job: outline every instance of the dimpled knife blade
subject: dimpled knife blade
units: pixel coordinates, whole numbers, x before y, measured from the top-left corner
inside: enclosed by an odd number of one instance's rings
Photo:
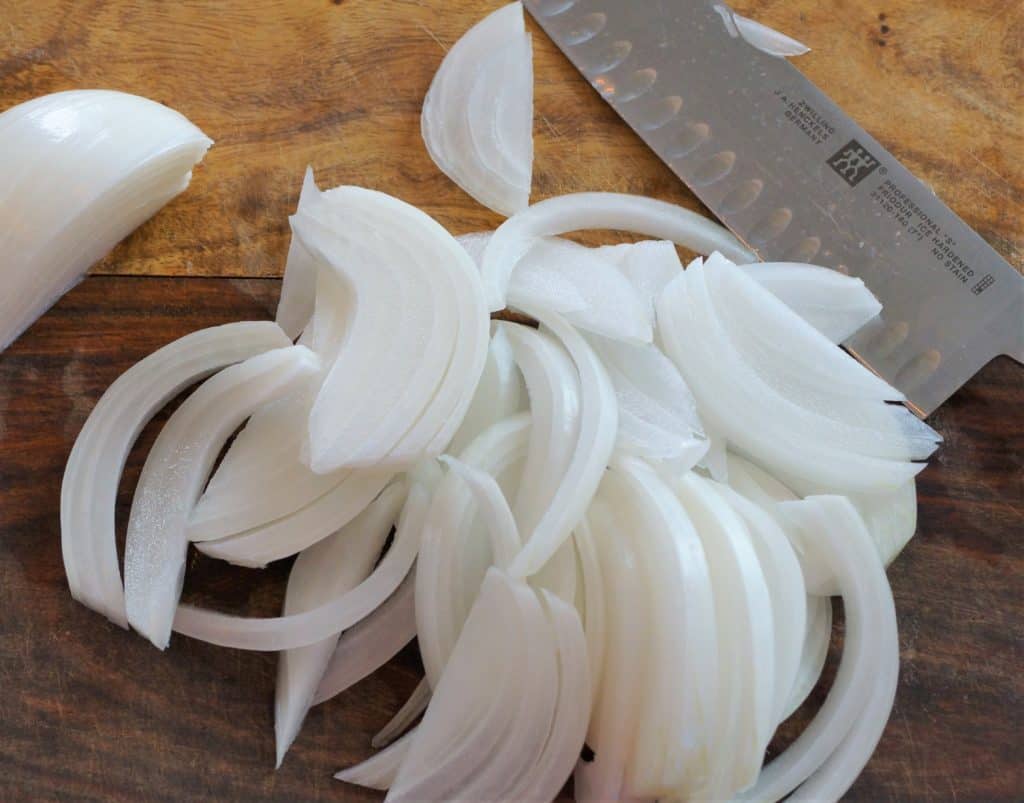
[[[786,60],[760,51],[739,35],[730,8],[711,0],[523,0],[527,10],[611,106],[723,222],[763,260],[814,262],[860,277],[884,304],[884,312],[844,344],[855,356],[904,392],[918,414],[928,415],[996,355],[1005,354],[1024,362],[1024,278],[928,189]]]

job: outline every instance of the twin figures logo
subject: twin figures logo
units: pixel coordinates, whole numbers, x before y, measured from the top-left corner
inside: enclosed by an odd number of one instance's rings
[[[879,160],[873,156],[855,139],[851,139],[848,143],[827,160],[828,166],[850,186],[854,187],[874,171],[879,165]]]

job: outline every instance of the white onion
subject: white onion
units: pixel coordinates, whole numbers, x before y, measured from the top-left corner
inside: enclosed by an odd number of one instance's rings
[[[171,416],[152,447],[141,472],[129,518],[125,552],[125,598],[127,618],[132,627],[162,650],[169,642],[172,618],[182,589],[188,541],[185,534],[186,517],[225,440],[255,408],[295,390],[319,371],[319,360],[302,345],[270,351],[228,368],[204,382]]]
[[[674,243],[664,240],[643,240],[638,242],[602,246],[597,249],[598,254],[615,262],[626,277],[634,286],[642,301],[649,323],[653,327],[655,323],[655,300],[666,285],[683,269]]]
[[[634,286],[611,260],[602,257],[599,250],[587,248],[571,241],[558,238],[540,238],[513,269],[506,298],[512,307],[541,306],[562,314],[577,327],[612,338],[638,344],[651,342],[653,322],[641,296]]]
[[[288,616],[264,618],[245,618],[180,604],[174,619],[174,630],[181,634],[219,645],[259,651],[275,651],[303,647],[320,641],[359,622],[370,614],[394,592],[408,573],[416,557],[420,536],[430,499],[429,485],[437,480],[427,477],[418,469],[410,479],[411,487],[397,527],[393,543],[379,565],[365,581],[347,593],[309,611]]]
[[[101,397],[87,419],[68,458],[61,489],[61,535],[63,558],[72,596],[123,627],[128,627],[115,538],[115,507],[118,483],[132,445],[153,415],[182,390],[221,368],[267,351],[290,345],[286,335],[272,322],[243,322],[200,330],[162,347],[122,374]]]
[[[119,242],[188,186],[192,169],[213,142],[181,114],[159,103],[130,94],[104,90],[76,90],[44,95],[0,113],[0,152],[4,160],[4,181],[0,193],[0,218],[4,223],[0,240],[4,261],[4,291],[0,300],[0,352],[4,349]]]
[[[437,71],[424,101],[421,119],[422,136],[428,151],[439,168],[477,201],[501,214],[510,215],[526,207],[529,199],[533,156],[532,129],[533,107],[533,84],[531,40],[525,29],[521,4],[516,2],[500,8],[468,31],[449,50]]]
[[[820,266],[797,263],[756,263],[742,267],[749,275],[834,343],[842,343],[879,314],[883,306],[861,280]]]
[[[672,204],[640,196],[596,192],[564,195],[541,201],[514,215],[495,231],[484,252],[481,270],[487,304],[492,311],[502,309],[506,303],[506,295],[513,270],[534,245],[537,239],[583,229],[617,229],[669,240],[700,253],[709,253],[716,250],[737,262],[753,262],[755,256],[723,227],[692,211]]]
[[[788,718],[802,705],[817,684],[823,670],[828,655],[832,628],[832,601],[827,597],[808,595],[806,600],[807,608],[806,629],[796,677],[783,713],[783,719]]]
[[[566,541],[595,493],[614,446],[617,428],[617,408],[614,398],[614,390],[603,366],[584,338],[560,315],[534,307],[526,307],[521,310],[533,316],[560,342],[572,358],[579,376],[580,390],[580,420],[576,448],[548,508],[538,522],[510,569],[513,576],[528,577],[538,572]]]
[[[371,740],[371,746],[379,749],[387,746],[399,738],[409,729],[412,724],[426,709],[432,696],[432,690],[428,680],[424,677],[420,681],[400,709]]]
[[[335,774],[334,778],[341,781],[377,790],[387,790],[394,781],[402,761],[411,746],[415,732],[412,731],[364,761]]]
[[[732,38],[740,37],[759,50],[769,55],[781,57],[798,56],[808,52],[809,48],[796,40],[754,20],[737,14],[724,4],[717,3],[711,7],[722,19],[728,32]]]
[[[391,485],[357,517],[332,536],[305,550],[296,560],[290,573],[282,613],[286,616],[310,610],[350,591],[366,579],[373,570],[406,497],[407,486],[399,480]],[[275,704],[276,763],[279,768],[286,752],[297,735],[317,689],[339,642],[340,632],[322,641],[302,648],[282,651],[279,657]]]
[[[317,268],[316,261],[304,247],[298,238],[292,237],[287,256],[276,316],[276,321],[287,334],[293,339],[297,338],[307,325],[314,312],[317,284]],[[320,197],[321,193],[316,185],[312,168],[307,166],[303,181],[298,202],[297,212],[303,212]]]
[[[416,637],[414,599],[415,567],[389,598],[370,615],[342,633],[319,682],[311,705],[317,705],[340,694],[374,672],[392,658]]]
[[[825,561],[838,580],[843,598],[846,623],[843,656],[835,679],[824,704],[810,724],[787,750],[765,767],[756,784],[742,795],[744,800],[779,799],[796,789],[800,799],[839,799],[860,772],[877,743],[889,715],[897,682],[899,651],[894,605],[883,567],[862,520],[847,498],[823,495],[803,501],[781,503],[781,508],[808,526],[814,537],[805,541],[805,550],[815,550],[815,559]]]
[[[340,187],[323,194],[331,199],[309,215],[299,214],[293,218],[293,230],[326,271],[351,284],[356,299],[346,338],[322,385],[309,416],[310,466],[320,474],[342,467],[409,466],[423,458],[439,454],[460,425],[487,357],[488,323],[478,272],[467,253],[441,226],[419,210],[385,194],[353,187]]]
[[[827,488],[851,492],[890,490],[903,484],[924,466],[907,461],[925,456],[936,447],[937,434],[903,407],[883,403],[882,398],[896,393],[834,345],[748,276],[726,260],[715,255],[706,265],[694,264],[666,288],[658,302],[659,333],[665,347],[695,395],[705,425],[772,470],[807,478]],[[794,363],[807,367],[807,374],[796,374]],[[764,339],[763,332],[772,331],[772,338]]]

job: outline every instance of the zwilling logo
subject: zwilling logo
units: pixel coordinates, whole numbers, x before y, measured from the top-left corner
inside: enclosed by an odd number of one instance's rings
[[[879,161],[855,140],[851,140],[828,160],[827,164],[852,187],[856,185],[873,172],[879,165]]]

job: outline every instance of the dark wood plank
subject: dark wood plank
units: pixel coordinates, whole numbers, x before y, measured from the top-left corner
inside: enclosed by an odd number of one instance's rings
[[[331,780],[334,771],[369,754],[369,737],[396,709],[418,678],[418,659],[413,649],[342,697],[315,710],[280,771],[273,771],[272,708],[275,656],[221,649],[176,637],[165,654],[72,601],[65,585],[59,542],[59,488],[64,462],[78,430],[96,399],[117,375],[154,348],[197,328],[238,319],[268,317],[279,289],[276,280],[92,278],[73,291],[0,358],[0,684],[0,766],[4,766],[2,800],[356,800],[377,798]],[[902,674],[896,707],[880,748],[849,796],[854,800],[1008,800],[1020,796],[1022,776],[1017,747],[1024,696],[1020,673],[1024,600],[1021,595],[1024,427],[1020,414],[1020,373],[1007,362],[996,362],[936,414],[935,423],[948,442],[921,479],[920,532],[890,571],[900,619]],[[267,615],[279,607],[286,563],[263,572],[234,569],[193,556],[186,594],[227,609]],[[129,463],[119,505],[122,526],[138,470],[160,419],[144,433]],[[783,730],[788,738],[814,706]]]

